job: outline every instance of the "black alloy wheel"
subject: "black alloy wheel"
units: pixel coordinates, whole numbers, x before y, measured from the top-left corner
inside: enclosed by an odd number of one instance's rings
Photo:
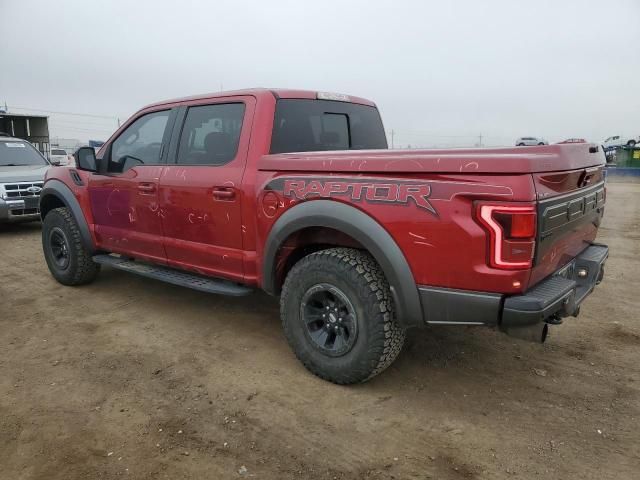
[[[94,280],[100,269],[100,265],[93,262],[92,257],[93,252],[90,251],[82,240],[82,236],[77,222],[69,209],[65,207],[57,207],[45,213],[42,224],[42,243],[45,260],[50,271],[54,278],[63,285],[80,285],[89,283]]]
[[[70,260],[69,243],[62,229],[58,227],[55,227],[50,230],[48,237],[49,245],[52,255],[52,259],[60,270],[66,270],[69,266]]]
[[[327,283],[322,283],[313,286],[307,290],[303,296],[300,308],[300,314],[306,328],[306,333],[312,344],[324,354],[334,357],[341,356],[350,351],[355,343],[358,334],[356,313],[352,304],[344,293],[337,287]]]

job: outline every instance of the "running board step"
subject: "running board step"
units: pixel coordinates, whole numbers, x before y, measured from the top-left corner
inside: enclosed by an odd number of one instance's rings
[[[101,254],[93,256],[94,262],[150,278],[185,287],[205,292],[231,296],[243,296],[251,294],[254,291],[248,287],[225,280],[205,277],[174,269],[167,267],[144,263],[107,254]]]

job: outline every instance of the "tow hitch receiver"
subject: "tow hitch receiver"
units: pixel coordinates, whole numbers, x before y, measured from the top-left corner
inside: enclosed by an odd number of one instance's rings
[[[547,325],[560,325],[563,318],[570,316],[578,317],[580,310],[580,305],[584,300],[602,280],[604,273],[604,264],[608,256],[608,249],[607,245],[593,244],[586,249],[569,264],[565,266],[554,275],[539,283],[524,294],[505,298],[500,329],[512,336],[539,341],[544,337],[540,328],[528,332],[524,330],[540,324]]]

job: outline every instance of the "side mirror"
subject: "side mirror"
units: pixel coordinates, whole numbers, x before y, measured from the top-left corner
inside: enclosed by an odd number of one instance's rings
[[[94,147],[81,147],[73,155],[75,159],[77,169],[93,172],[97,172],[97,164]]]

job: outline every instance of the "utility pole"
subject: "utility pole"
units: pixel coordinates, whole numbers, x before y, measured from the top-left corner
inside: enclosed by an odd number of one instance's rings
[[[118,117],[117,119],[118,129],[121,125],[120,118]]]
[[[393,150],[394,148],[394,137],[395,133],[393,129],[391,131],[391,146]]]
[[[479,147],[482,147],[482,135],[480,132],[479,139]]]

